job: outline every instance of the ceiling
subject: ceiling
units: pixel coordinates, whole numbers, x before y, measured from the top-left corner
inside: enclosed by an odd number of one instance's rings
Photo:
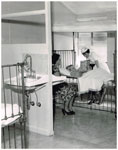
[[[51,4],[51,14],[52,30],[56,32],[82,32],[101,31],[116,31],[117,29],[117,18],[116,14],[117,10],[117,2],[115,1],[52,1]],[[12,13],[17,12],[36,10],[43,9],[44,7],[44,2],[38,2],[40,1],[36,2],[8,2],[2,3],[2,14]],[[22,23],[34,23],[38,25],[42,25],[46,21],[45,20],[44,16],[38,15],[34,16],[22,17],[15,18],[17,17],[12,18],[15,23],[20,23],[22,20]]]
[[[64,6],[68,8],[73,14],[77,15],[84,14],[90,14],[88,15],[93,14],[99,13],[97,14],[101,13],[105,13],[111,11],[115,11],[116,9],[116,2],[102,2],[98,1],[100,2],[94,1],[96,2],[89,2],[91,1],[87,2],[82,2],[83,1],[79,2],[61,2]]]
[[[75,30],[81,31],[85,31],[85,32],[93,30],[116,30],[116,21],[117,3],[114,1],[106,1],[108,2],[103,1],[99,2],[101,1],[77,1],[73,2],[71,1],[65,2],[61,1],[59,2],[52,2],[52,16],[53,30],[56,31],[60,31],[58,30],[65,31],[77,31]]]

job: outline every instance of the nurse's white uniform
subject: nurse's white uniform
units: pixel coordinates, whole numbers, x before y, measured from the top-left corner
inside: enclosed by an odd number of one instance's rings
[[[87,59],[88,61],[89,59],[91,64],[95,64],[96,59],[97,60],[99,64],[99,68],[101,68],[105,70],[110,73],[109,67],[108,66],[106,62],[104,62],[98,55],[97,56],[95,52],[91,51],[88,58]],[[94,69],[97,68],[95,65]]]
[[[100,91],[102,87],[103,84],[111,80],[113,80],[113,78],[112,74],[111,74],[107,64],[98,56],[97,56],[95,52],[91,51],[89,54],[89,57],[87,59],[88,61],[89,59],[91,64],[95,64],[95,61],[98,61],[99,65],[99,68],[96,67],[96,64],[93,69],[94,70],[88,71],[89,72],[83,74],[82,77],[78,78],[78,82],[79,80],[78,84],[79,94],[85,93],[89,91]],[[87,47],[85,50],[85,47],[82,51],[83,54],[87,49]]]

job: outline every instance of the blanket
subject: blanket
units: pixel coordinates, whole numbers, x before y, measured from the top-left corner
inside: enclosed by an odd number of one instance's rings
[[[104,83],[105,85],[108,81],[113,80],[113,75],[110,73],[109,73],[106,71],[100,68],[99,68],[89,71],[88,72],[83,74],[82,77],[78,78],[78,82],[79,82],[78,84],[79,94],[86,93],[90,91],[100,91]]]

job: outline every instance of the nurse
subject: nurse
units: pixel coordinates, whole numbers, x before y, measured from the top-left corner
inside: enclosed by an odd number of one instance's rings
[[[94,68],[93,69],[97,68],[101,68],[105,70],[110,73],[110,71],[108,65],[105,63],[107,62],[105,62],[98,56],[97,55],[95,52],[91,51],[90,50],[89,48],[85,47],[84,46],[81,50],[81,54],[82,53],[85,58],[86,56],[86,59],[90,61],[90,65]]]

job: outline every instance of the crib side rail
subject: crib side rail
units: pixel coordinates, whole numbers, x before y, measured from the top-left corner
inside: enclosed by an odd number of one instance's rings
[[[115,119],[117,116],[117,51],[115,50],[113,54],[114,66],[114,78],[115,88],[114,86],[115,94]]]
[[[20,109],[22,106],[23,108],[23,104],[25,101],[23,96],[24,94],[24,90],[25,92],[23,73],[24,75],[22,68],[23,65],[18,63],[18,64],[7,65],[3,65],[2,68],[2,106],[5,111],[4,112],[4,118],[1,119],[8,119],[8,118],[16,116],[22,113]],[[14,78],[15,76],[16,87],[13,88],[15,88],[17,92],[15,94],[14,91],[12,89],[12,78]],[[14,104],[17,104],[18,108],[18,114],[16,114],[14,108]],[[11,107],[11,115],[9,114],[8,116],[7,113],[9,113],[6,109],[7,107]],[[19,71],[21,74],[21,78],[19,78]],[[21,87],[19,92],[19,86]],[[8,82],[10,84],[5,84]],[[21,96],[22,94],[22,98]],[[24,112],[24,109],[23,110]]]
[[[67,66],[72,64],[75,65],[75,51],[73,50],[55,50],[55,52],[61,56],[62,67],[61,65],[61,67],[65,68]]]
[[[18,148],[26,148],[26,108],[25,95],[24,76],[24,64],[22,63],[18,63],[16,64],[4,65],[1,67],[2,71],[2,84],[1,88],[2,88],[1,100],[2,104],[1,103],[2,109],[1,125],[2,129],[2,141],[1,141],[4,148],[17,148],[17,144],[18,146]],[[17,134],[22,137],[17,141]],[[13,79],[15,79],[16,84],[14,87],[13,84]],[[20,145],[19,143],[20,141]]]

